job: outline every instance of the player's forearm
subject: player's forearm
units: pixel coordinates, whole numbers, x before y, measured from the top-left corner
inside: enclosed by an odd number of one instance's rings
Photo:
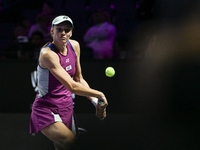
[[[92,97],[98,97],[96,98],[102,97],[105,95],[101,92],[97,90],[92,89],[88,86],[86,86],[80,83],[75,83],[77,84],[74,84],[70,91],[75,94],[77,95],[84,96],[88,97],[91,101]]]
[[[97,90],[91,89],[87,84],[87,86],[79,82],[77,82],[73,80],[69,79],[72,81],[68,82],[65,82],[68,80],[64,80],[60,79],[59,81],[71,92],[77,95],[89,97],[95,97],[100,98],[98,97],[103,97],[104,95],[103,93]]]
[[[89,87],[89,85],[82,77],[81,80],[80,78],[78,82],[87,87]]]
[[[81,80],[80,78],[80,83],[87,87],[89,87],[89,84],[82,78]],[[91,101],[96,97],[88,96],[86,97]]]

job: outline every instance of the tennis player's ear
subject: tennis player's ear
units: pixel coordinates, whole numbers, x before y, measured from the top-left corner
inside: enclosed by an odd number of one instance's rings
[[[72,35],[72,31],[69,32],[71,32],[70,37],[71,39]]]
[[[53,27],[51,27],[50,32],[51,35],[53,35]]]

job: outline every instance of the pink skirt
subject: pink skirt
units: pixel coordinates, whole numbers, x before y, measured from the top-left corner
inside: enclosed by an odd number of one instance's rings
[[[32,110],[30,122],[30,134],[34,135],[40,130],[46,127],[47,126],[52,124],[56,122],[63,122],[76,136],[78,133],[78,129],[76,117],[73,110],[73,106],[72,108],[64,108],[56,109],[44,107],[33,107]]]

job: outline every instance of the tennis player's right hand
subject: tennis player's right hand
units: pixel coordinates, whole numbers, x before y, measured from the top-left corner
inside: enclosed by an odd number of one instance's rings
[[[99,101],[96,107],[96,116],[101,120],[103,120],[106,116],[106,108],[108,105],[108,104],[107,100],[105,96],[102,97],[97,100]],[[100,101],[104,103],[99,103]]]

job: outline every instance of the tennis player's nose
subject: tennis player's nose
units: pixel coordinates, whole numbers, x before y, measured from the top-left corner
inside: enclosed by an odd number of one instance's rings
[[[60,33],[65,34],[66,34],[65,30],[64,30]]]

